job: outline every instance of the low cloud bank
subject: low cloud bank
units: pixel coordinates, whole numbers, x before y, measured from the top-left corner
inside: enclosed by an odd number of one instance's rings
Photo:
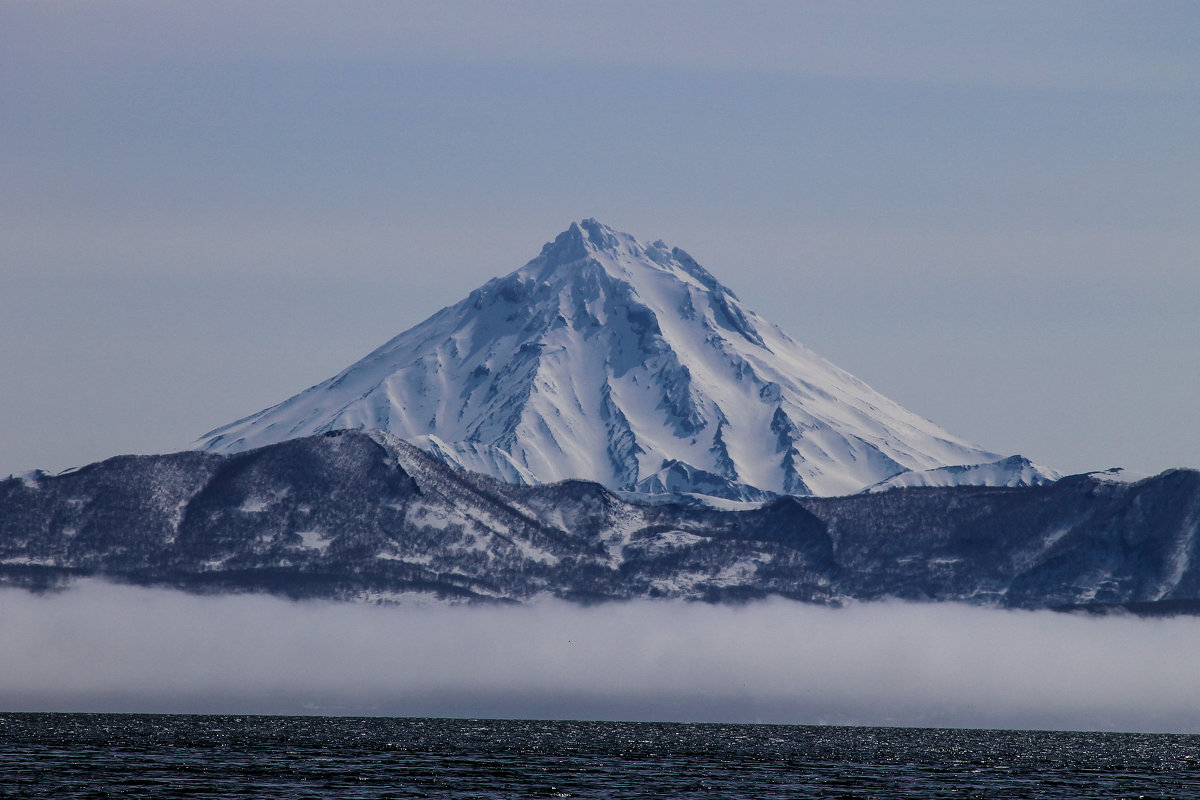
[[[1200,732],[1200,618],[1145,619],[989,610],[949,604],[865,604],[837,610],[778,600],[733,607],[663,602],[617,603],[585,608],[555,601],[520,607],[391,608],[333,603],[297,603],[264,596],[202,597],[175,592],[86,583],[65,593],[37,596],[18,590],[0,590],[0,710],[370,714],[914,725]]]

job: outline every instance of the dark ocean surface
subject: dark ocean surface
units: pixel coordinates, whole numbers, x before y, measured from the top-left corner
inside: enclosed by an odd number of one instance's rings
[[[1200,798],[1200,736],[1131,734],[753,725],[375,718],[0,713],[0,797],[89,798],[498,798],[574,797],[586,798]]]

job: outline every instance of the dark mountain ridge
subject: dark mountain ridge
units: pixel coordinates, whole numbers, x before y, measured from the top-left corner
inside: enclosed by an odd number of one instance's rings
[[[450,466],[381,431],[353,430],[295,439],[232,455],[187,452],[154,456],[120,456],[57,476],[14,477],[0,482],[0,584],[39,590],[61,587],[83,577],[201,592],[247,591],[372,602],[523,602],[546,596],[585,602],[668,597],[721,603],[777,596],[828,605],[870,600],[951,601],[1010,608],[1130,608],[1143,613],[1195,611],[1200,607],[1200,558],[1196,557],[1200,511],[1200,472],[1176,469],[1136,483],[1117,483],[1095,474],[1067,477],[1045,486],[910,488],[832,498],[784,497],[749,510],[722,510],[676,503],[634,504],[592,482],[574,480],[540,486],[516,486]]]

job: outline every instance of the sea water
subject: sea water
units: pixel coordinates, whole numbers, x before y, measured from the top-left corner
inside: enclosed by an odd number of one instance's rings
[[[0,714],[0,797],[63,798],[493,798],[567,797],[584,798],[1200,798],[1200,737],[1176,735],[757,725],[386,718],[70,714]]]

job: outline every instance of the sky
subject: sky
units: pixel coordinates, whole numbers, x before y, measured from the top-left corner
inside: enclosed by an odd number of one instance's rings
[[[1120,466],[1147,474],[1177,466],[1200,467],[1200,225],[1200,6],[1190,2],[914,3],[534,2],[13,2],[0,5],[0,476],[37,467],[55,471],[122,453],[178,451],[204,433],[318,383],[490,278],[517,269],[572,221],[591,216],[638,237],[683,247],[766,319],[906,407],[995,452],[1020,453],[1065,473]]]
[[[7,0],[0,16],[0,473],[73,467],[120,453],[178,451],[206,432],[316,384],[492,277],[518,269],[572,221],[591,216],[624,232],[684,248],[763,317],[908,408],[997,453],[1019,453],[1066,473],[1121,466],[1142,474],[1200,464],[1200,48],[1200,6],[1192,2],[909,2],[905,3],[557,2],[54,2]],[[863,606],[837,611],[777,602],[736,609],[666,604],[512,609],[401,609],[291,604],[265,597],[216,598],[90,585],[56,596],[0,591],[0,709],[239,711],[699,719],[1200,731],[1196,620],[1125,620],[929,606]]]
[[[16,589],[0,589],[0,708],[9,711],[342,714],[409,716],[752,722],[1200,733],[1200,617],[1150,619],[987,609],[951,604],[865,604],[835,609],[781,600],[734,606],[658,601],[582,606],[549,601],[523,606],[396,608],[242,595],[208,596],[89,583],[71,591],[38,597]]]

